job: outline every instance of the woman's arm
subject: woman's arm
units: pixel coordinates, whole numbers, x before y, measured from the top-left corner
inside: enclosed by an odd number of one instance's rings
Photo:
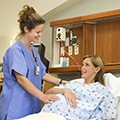
[[[105,119],[108,120],[113,120],[111,119]]]
[[[56,96],[51,94],[47,95],[44,94],[32,84],[32,82],[24,76],[14,71],[14,73],[18,82],[23,88],[34,96],[36,97],[42,101],[46,103],[50,103],[51,104],[50,100],[51,101],[52,100],[53,101],[57,101],[59,98]]]
[[[46,93],[47,94],[61,94],[59,93],[64,94],[67,89],[61,88],[51,88],[47,90]],[[69,90],[69,89],[68,88],[68,90]]]
[[[61,80],[61,79],[55,77],[50,75],[47,73],[46,72],[45,76],[43,76],[42,80],[52,83],[57,84],[55,85],[59,85],[59,84]],[[67,81],[63,80],[62,83],[63,84],[69,83],[69,81]]]
[[[60,94],[58,93],[64,94],[65,97],[68,105],[69,103],[71,107],[76,108],[77,106],[76,99],[80,99],[79,100],[81,99],[78,97],[68,89],[64,88],[52,88],[48,90],[47,89],[46,94]]]

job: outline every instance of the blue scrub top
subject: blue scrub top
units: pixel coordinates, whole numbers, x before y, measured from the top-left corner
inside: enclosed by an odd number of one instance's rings
[[[46,68],[40,59],[40,57],[37,50],[31,45],[33,52],[34,58],[29,50],[22,42],[18,41],[10,47],[6,52],[3,58],[3,70],[4,74],[3,87],[2,93],[0,101],[0,120],[11,120],[23,117],[30,114],[37,113],[40,111],[41,107],[41,102],[40,100],[29,93],[18,83],[16,78],[14,74],[13,75],[13,70],[29,79],[40,91],[41,89],[41,81],[42,77],[46,74]],[[34,57],[36,57],[37,57],[37,61],[39,66],[40,71],[39,75],[37,75],[35,74],[36,70],[36,64]]]

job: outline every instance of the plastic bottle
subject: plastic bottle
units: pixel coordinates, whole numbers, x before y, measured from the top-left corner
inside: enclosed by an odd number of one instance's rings
[[[65,54],[62,54],[60,57],[60,61],[61,67],[66,67],[67,65],[66,57]]]

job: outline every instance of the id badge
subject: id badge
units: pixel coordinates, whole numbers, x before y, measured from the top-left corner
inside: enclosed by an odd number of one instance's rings
[[[39,75],[39,66],[36,66],[36,75]]]

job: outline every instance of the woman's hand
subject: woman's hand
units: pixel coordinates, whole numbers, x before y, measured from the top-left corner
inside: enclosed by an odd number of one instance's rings
[[[45,103],[49,103],[52,104],[51,100],[52,101],[56,101],[59,100],[59,97],[55,95],[57,94],[44,94],[44,95],[41,100]]]
[[[75,109],[77,106],[77,104],[76,99],[80,100],[80,98],[78,97],[68,89],[63,89],[63,93],[66,99],[68,105],[69,103],[71,107]]]

